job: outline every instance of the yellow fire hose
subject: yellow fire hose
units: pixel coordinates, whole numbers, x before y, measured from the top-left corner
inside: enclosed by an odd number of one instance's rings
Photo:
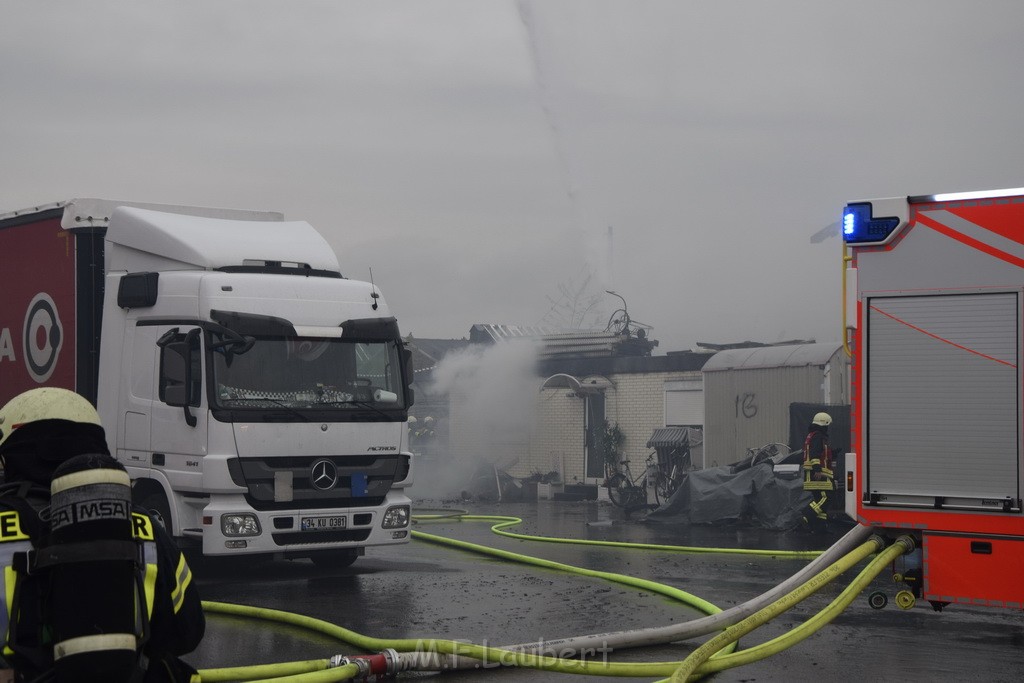
[[[671,681],[682,681],[759,660],[783,650],[802,640],[835,618],[891,560],[908,549],[903,542],[891,546],[864,569],[839,597],[805,624],[763,645],[731,654],[726,654],[736,647],[738,638],[773,618],[812,594],[850,568],[878,550],[880,542],[869,541],[846,555],[800,587],[726,630],[694,651],[684,662],[618,663],[553,658],[509,649],[489,647],[443,639],[381,639],[365,636],[321,620],[276,610],[204,601],[204,609],[208,612],[272,620],[311,629],[368,652],[394,650],[399,652],[401,670],[436,670],[465,656],[483,662],[579,674],[638,677],[672,677]],[[360,673],[354,663],[329,669],[329,659],[300,662],[202,670],[196,679],[205,683],[220,681],[287,681],[291,683],[313,683],[348,680]],[[518,562],[599,578],[656,592],[712,614],[720,611],[716,606],[678,589],[642,579],[581,568],[417,531],[414,538]],[[502,528],[521,522],[517,519],[462,515],[457,518],[478,521],[497,521]],[[643,544],[613,544],[601,541],[591,541],[584,544],[648,547]],[[503,532],[515,538],[550,541],[545,537],[533,537]],[[655,546],[662,550],[682,550],[680,546]],[[447,519],[441,514],[426,519]],[[783,554],[775,551],[759,551],[775,555]],[[555,542],[572,542],[569,538]]]

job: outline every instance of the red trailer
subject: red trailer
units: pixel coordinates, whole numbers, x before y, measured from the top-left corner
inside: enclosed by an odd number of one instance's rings
[[[844,208],[842,228],[847,251],[845,293],[847,337],[852,355],[851,455],[847,457],[847,511],[853,518],[890,536],[912,533],[921,547],[897,573],[909,585],[900,606],[913,605],[911,595],[929,600],[936,609],[952,603],[1024,608],[1024,515],[1022,511],[1022,413],[1021,409],[1022,291],[1024,287],[1024,189],[851,202]]]
[[[0,238],[0,253],[3,257],[0,315],[0,396],[7,398],[40,385],[58,386],[77,391],[95,402],[100,306],[97,296],[102,292],[103,238],[93,229],[71,232],[60,227],[64,209],[60,203],[4,217]]]

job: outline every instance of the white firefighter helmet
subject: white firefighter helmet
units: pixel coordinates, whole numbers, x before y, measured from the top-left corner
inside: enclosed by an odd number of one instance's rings
[[[32,422],[50,419],[60,419],[74,422],[101,425],[97,411],[85,398],[67,389],[52,387],[41,387],[24,392],[14,397],[0,409],[0,443],[6,440],[16,428]]]
[[[413,415],[409,415],[408,418],[408,422],[411,426],[417,422],[417,418]]]
[[[434,422],[434,418],[430,416],[426,416],[424,419],[424,423],[428,425],[432,424]]]
[[[832,420],[831,416],[827,413],[823,412],[818,412],[820,413],[815,414],[812,421],[813,424],[821,426],[827,426],[831,424]]]

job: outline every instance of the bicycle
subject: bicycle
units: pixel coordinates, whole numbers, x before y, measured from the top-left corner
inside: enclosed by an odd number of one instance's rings
[[[657,458],[657,463],[653,465],[655,471],[654,480],[655,496],[659,501],[667,501],[682,484],[688,471],[692,469],[689,447],[687,445],[680,449],[672,448],[664,457],[656,451],[648,456],[648,463],[650,468],[652,459]]]
[[[642,473],[634,478],[629,466],[629,460],[623,460],[620,464],[622,469],[609,475],[605,483],[611,502],[615,505],[626,509],[647,506],[647,491],[649,478],[654,485],[656,505],[660,505],[661,499],[666,498],[678,487],[678,481],[672,486],[673,481],[661,471],[659,464],[655,460],[656,453],[652,453],[646,459],[647,465]]]

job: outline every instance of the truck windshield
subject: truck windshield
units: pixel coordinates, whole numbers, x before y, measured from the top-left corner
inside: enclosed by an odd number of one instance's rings
[[[372,341],[351,339],[268,336],[246,337],[246,344],[239,343],[239,338],[211,333],[213,378],[218,408],[230,410],[286,410],[300,413],[305,410],[371,411],[380,415],[405,408],[398,340]]]

